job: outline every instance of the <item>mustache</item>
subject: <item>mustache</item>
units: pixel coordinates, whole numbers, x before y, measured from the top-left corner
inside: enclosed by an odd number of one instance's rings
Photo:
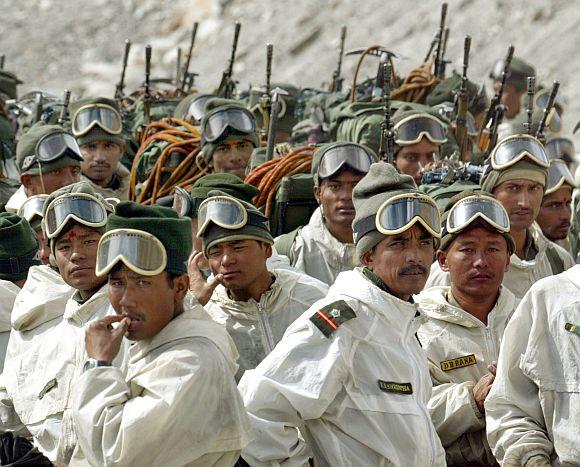
[[[415,274],[424,274],[428,273],[428,270],[425,266],[421,265],[405,265],[400,269],[399,274],[400,275]]]

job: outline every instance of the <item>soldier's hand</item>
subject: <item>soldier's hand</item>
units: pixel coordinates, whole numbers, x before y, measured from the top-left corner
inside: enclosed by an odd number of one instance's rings
[[[498,362],[494,361],[489,365],[487,367],[488,371],[494,375],[495,376],[496,376],[497,368],[497,363]]]
[[[203,258],[203,252],[193,251],[188,261],[189,288],[192,293],[200,304],[203,306],[208,303],[215,289],[221,282],[223,278],[221,274],[211,277],[206,280],[198,264]]]
[[[473,389],[473,395],[478,408],[481,414],[485,414],[484,402],[491,389],[495,376],[493,373],[489,372],[484,375],[476,384]]]
[[[97,360],[112,361],[116,357],[119,352],[122,341],[131,321],[128,317],[124,317],[120,315],[114,315],[92,322],[87,326],[85,334],[85,341],[87,354],[92,358]],[[116,322],[120,323],[116,328],[111,325]]]

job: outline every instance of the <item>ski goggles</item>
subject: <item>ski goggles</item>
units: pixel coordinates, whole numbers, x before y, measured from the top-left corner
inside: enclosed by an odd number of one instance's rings
[[[575,180],[566,163],[562,160],[558,159],[550,160],[550,165],[548,169],[548,185],[545,191],[544,196],[558,190],[565,182],[573,188],[577,187],[576,186]]]
[[[395,143],[402,146],[406,146],[419,143],[424,136],[434,144],[444,144],[447,140],[445,127],[436,117],[426,114],[416,114],[405,118],[400,121],[394,126],[395,138]]]
[[[97,198],[92,195],[83,193],[74,193],[72,194],[64,194],[54,199],[48,206],[43,220],[47,238],[50,239],[57,237],[68,222],[72,220],[76,221],[83,225],[94,228],[99,227],[105,227],[107,220],[107,212],[103,203]]]
[[[123,127],[122,118],[118,111],[109,105],[103,104],[89,104],[78,109],[72,117],[72,132],[75,137],[84,135],[96,127],[99,127],[106,132],[112,134],[121,134]]]
[[[544,92],[541,92],[537,94],[535,101],[536,107],[542,109],[546,109],[548,105],[551,93],[549,89]],[[559,107],[561,111],[564,107],[564,101],[560,93],[557,93],[554,102],[554,107]]]
[[[354,231],[355,243],[366,234],[374,230],[386,235],[396,235],[409,229],[418,222],[435,238],[441,238],[441,224],[439,211],[436,204],[429,196],[418,193],[410,193],[397,195],[384,202],[375,215],[363,219],[354,226]]]
[[[45,193],[40,195],[36,195],[28,198],[20,208],[17,213],[17,215],[25,219],[30,223],[37,217],[42,219],[43,215],[43,209],[45,202],[48,197]]]
[[[38,142],[35,149],[35,154],[26,157],[23,161],[21,171],[24,172],[28,170],[36,163],[49,163],[55,161],[64,156],[68,156],[79,161],[83,161],[78,144],[73,136],[63,131],[64,132],[52,133],[41,138]]]
[[[187,117],[192,117],[194,120],[199,121],[201,120],[204,114],[205,105],[208,99],[214,96],[203,96],[199,97],[192,102],[189,106],[187,114]]]
[[[207,119],[202,130],[203,136],[206,141],[211,143],[216,141],[224,135],[228,129],[239,132],[248,134],[255,131],[255,122],[253,117],[246,109],[225,109],[211,114]]]
[[[322,152],[317,174],[320,179],[329,178],[336,174],[346,166],[359,172],[366,173],[368,172],[373,161],[372,155],[361,146],[353,144],[341,144],[327,149]]]
[[[496,170],[500,170],[511,166],[521,160],[525,157],[534,163],[544,168],[549,168],[549,160],[543,145],[534,136],[522,134],[516,134],[508,137],[499,142],[493,150],[490,157],[492,168]]]
[[[180,216],[195,217],[196,214],[202,199],[198,198],[192,199],[188,192],[184,189],[180,187],[176,186],[173,198],[173,202],[172,207]]]
[[[500,233],[506,233],[510,231],[510,224],[508,214],[500,203],[494,198],[484,195],[478,194],[461,199],[451,208],[449,212],[443,228],[444,233],[456,233],[462,231],[476,220],[479,219],[483,220]]]
[[[575,159],[575,154],[576,154],[573,142],[569,138],[558,137],[550,140],[546,143],[545,147],[549,160],[556,159],[567,158],[571,160]]]
[[[107,275],[113,267],[120,261],[131,270],[139,275],[154,276],[165,270],[168,262],[167,252],[161,241],[153,235],[144,231],[132,229],[116,229],[106,232],[100,239],[97,252],[96,267],[95,271],[97,276]]]
[[[202,237],[211,223],[225,229],[232,230],[240,229],[247,224],[258,226],[264,228],[268,228],[267,218],[263,215],[247,211],[241,202],[234,198],[223,196],[216,196],[206,199],[200,204],[198,212],[198,228],[197,237]]]

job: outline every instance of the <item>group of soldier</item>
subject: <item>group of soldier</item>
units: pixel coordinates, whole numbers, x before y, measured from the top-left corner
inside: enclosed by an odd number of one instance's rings
[[[16,92],[19,81],[15,74],[0,69],[1,118],[0,239],[0,396],[1,465],[331,466],[492,465],[521,466],[580,465],[580,276],[578,231],[575,224],[576,156],[572,141],[561,133],[564,101],[545,90],[534,95],[537,112],[525,104],[534,67],[519,57],[510,58],[509,68],[500,59],[489,73],[504,113],[493,147],[479,147],[490,104],[484,86],[469,81],[465,136],[458,136],[457,99],[466,81],[458,74],[437,78],[423,98],[384,103],[384,94],[369,96],[364,86],[348,92],[301,89],[282,82],[266,113],[258,91],[232,94],[188,92],[167,115],[182,133],[193,127],[201,134],[196,162],[209,172],[186,186],[176,186],[170,200],[137,204],[132,179],[136,178],[134,157],[150,139],[135,137],[124,98],[86,97],[72,101],[57,119],[58,105],[32,119]],[[306,143],[313,149],[309,163],[314,207],[308,217],[275,238],[265,208],[255,206],[261,190],[243,180],[251,170]],[[382,157],[390,124],[394,144],[391,161]],[[274,119],[276,126],[267,151],[263,135]]]

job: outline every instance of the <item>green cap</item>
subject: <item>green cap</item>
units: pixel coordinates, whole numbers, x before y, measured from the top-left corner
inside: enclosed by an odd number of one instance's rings
[[[202,149],[202,153],[206,162],[209,163],[213,156],[214,151],[219,144],[227,142],[245,140],[251,142],[255,148],[260,146],[260,139],[257,131],[248,134],[235,131],[228,131],[219,139],[213,142],[208,142],[202,137],[201,141]],[[202,132],[207,121],[213,114],[230,109],[243,109],[247,111],[251,114],[246,108],[237,101],[228,99],[218,98],[210,98],[205,105],[205,112],[200,125]]]
[[[527,78],[536,76],[535,68],[523,59],[513,56],[508,74],[505,82],[515,87],[517,91],[524,92],[527,88]],[[495,64],[490,75],[491,78],[497,81],[501,81],[501,73],[503,70],[504,59],[498,59]]]
[[[480,184],[483,191],[490,193],[500,184],[509,180],[522,179],[534,181],[542,184],[544,188],[547,186],[548,174],[548,170],[526,159],[522,159],[512,165],[502,170],[493,169],[486,173],[483,177]]]
[[[33,125],[20,139],[16,148],[16,158],[17,164],[20,170],[21,174],[40,175],[39,163],[33,164],[26,172],[22,169],[24,162],[27,157],[34,156],[36,151],[36,146],[40,140],[44,137],[54,133],[61,133],[66,131],[60,125],[49,125],[41,121]],[[55,160],[47,163],[40,162],[43,172],[48,172],[65,167],[72,166],[80,167],[81,155],[77,159],[70,156],[68,153]]]
[[[43,220],[46,216],[47,210],[50,204],[57,198],[64,195],[71,195],[80,193],[91,195],[100,200],[108,212],[112,212],[114,208],[105,200],[103,196],[94,189],[92,184],[86,181],[81,181],[64,187],[60,188],[49,195],[45,201],[43,208]],[[54,249],[57,239],[66,233],[74,223],[82,223],[77,221],[73,220],[68,222],[68,227],[62,230],[56,238],[50,239],[50,245],[51,251],[54,255]],[[92,229],[102,234],[106,231],[105,226],[101,227],[89,227]]]
[[[17,78],[17,76],[13,73],[9,72],[5,70],[0,70],[0,93],[5,94],[12,99],[17,99],[17,86],[23,82]]]
[[[268,219],[253,205],[239,199],[249,215],[253,215],[257,219],[262,219],[264,221],[250,224],[249,222],[245,225],[238,229],[226,229],[212,223],[204,230],[202,237],[202,244],[204,255],[208,257],[208,250],[217,243],[239,240],[255,240],[268,243],[273,244],[274,240],[270,232]],[[208,198],[215,196],[227,196],[233,198],[224,192],[215,190],[208,193]]]
[[[477,218],[475,221],[470,223],[458,232],[450,233],[445,230],[447,229],[442,229],[442,237],[439,249],[446,252],[456,238],[463,233],[478,227],[482,227],[492,232],[499,233],[505,238],[510,256],[515,250],[515,241],[509,232],[501,232],[480,218]],[[482,192],[478,190],[465,190],[450,198],[442,213],[441,220],[442,225],[445,226],[451,208],[459,201],[467,197],[479,194],[491,196],[489,193]]]
[[[457,72],[453,71],[453,75],[438,83],[427,97],[425,103],[430,106],[434,106],[446,102],[455,102],[456,96],[461,87],[462,81],[462,77]],[[467,82],[468,100],[468,111],[473,115],[477,115],[481,112],[485,111],[489,105],[489,100],[484,86],[480,86],[468,80]]]
[[[399,173],[393,165],[385,162],[379,162],[371,165],[369,172],[362,178],[356,186],[353,191],[352,197],[356,213],[353,222],[353,229],[356,233],[356,225],[361,221],[376,214],[385,201],[397,195],[404,194],[419,193],[413,178],[408,175]],[[356,244],[356,252],[359,259],[368,251],[374,247],[386,237],[377,230],[373,230],[359,238],[355,238]]]
[[[147,232],[159,239],[166,249],[168,261],[165,270],[171,273],[180,275],[187,273],[187,262],[193,248],[193,242],[191,228],[191,222],[189,218],[180,216],[171,208],[156,205],[152,206],[140,205],[131,201],[122,201],[116,207],[115,212],[109,216],[107,224],[107,231],[118,229],[133,229]]]
[[[112,134],[102,129],[98,126],[94,126],[89,132],[83,135],[76,137],[77,143],[81,146],[100,141],[109,142],[121,145],[125,145],[125,140],[121,134]],[[76,112],[82,107],[93,104],[103,104],[111,107],[121,115],[120,110],[117,104],[114,100],[104,97],[88,97],[72,102],[69,106],[69,113],[71,117],[71,123],[73,122]]]
[[[241,201],[248,203],[252,203],[253,197],[260,195],[260,190],[252,185],[244,183],[243,180],[235,175],[227,173],[216,173],[206,175],[195,182],[190,191],[191,200],[198,205],[206,198],[211,191],[218,190]],[[194,214],[197,215],[197,207]]]
[[[2,212],[0,215],[0,280],[17,281],[25,279],[31,266],[40,264],[37,258],[39,246],[38,237],[28,222],[14,213]]]

